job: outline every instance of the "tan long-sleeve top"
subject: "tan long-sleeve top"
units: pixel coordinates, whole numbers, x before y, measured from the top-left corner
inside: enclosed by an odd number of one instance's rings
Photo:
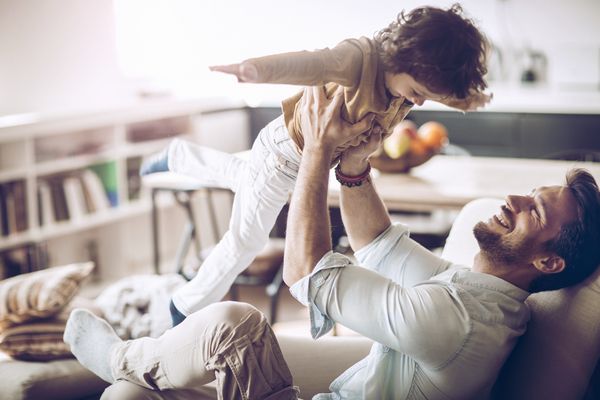
[[[258,73],[257,83],[274,83],[313,86],[324,85],[328,96],[332,95],[339,87],[343,85],[344,97],[341,118],[351,123],[356,123],[370,113],[375,114],[375,122],[387,132],[391,132],[392,128],[403,119],[410,110],[412,103],[406,103],[404,97],[393,97],[386,91],[384,71],[375,43],[372,39],[361,37],[361,38],[344,40],[332,49],[327,48],[314,51],[304,51],[285,53],[250,59],[244,62],[254,64]],[[302,150],[304,142],[300,125],[299,106],[303,91],[282,101],[282,106],[285,122],[290,135],[298,147]]]

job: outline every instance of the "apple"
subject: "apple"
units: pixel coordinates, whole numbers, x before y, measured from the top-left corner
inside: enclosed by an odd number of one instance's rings
[[[418,130],[418,135],[421,142],[428,148],[434,150],[438,150],[448,143],[448,133],[446,127],[442,124],[438,122],[433,121],[429,121],[421,125]]]
[[[397,159],[401,157],[410,149],[411,143],[413,140],[417,139],[417,126],[412,121],[406,120],[401,122],[394,127],[391,135],[384,140],[383,145],[383,149],[388,156],[393,159]]]

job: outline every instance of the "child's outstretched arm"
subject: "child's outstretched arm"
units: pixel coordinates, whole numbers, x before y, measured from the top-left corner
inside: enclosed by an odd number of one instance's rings
[[[238,82],[257,83],[258,81],[258,72],[255,66],[252,63],[244,62],[240,64],[219,65],[217,66],[210,66],[209,68],[211,71],[220,72],[237,76]]]
[[[455,97],[447,97],[436,101],[441,103],[453,108],[463,111],[475,111],[480,108],[483,107],[491,101],[493,97],[493,94],[488,94],[477,91],[472,91],[468,96],[462,99],[459,99]]]
[[[210,66],[210,70],[236,76],[239,82],[289,84],[308,86],[317,86],[332,82],[345,86],[352,86],[358,83],[361,75],[361,70],[364,48],[357,39],[348,39],[331,49],[327,48],[318,50],[291,52],[271,55],[249,59],[237,64]]]

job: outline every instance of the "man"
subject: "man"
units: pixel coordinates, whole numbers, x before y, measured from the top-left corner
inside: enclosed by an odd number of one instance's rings
[[[332,327],[334,320],[376,341],[369,355],[334,381],[321,399],[486,398],[500,368],[524,329],[530,315],[524,301],[531,290],[554,289],[579,282],[593,271],[600,260],[597,244],[600,236],[600,195],[594,179],[585,171],[575,170],[568,175],[566,186],[541,187],[526,196],[510,196],[497,215],[477,225],[474,232],[481,248],[471,268],[450,264],[413,242],[402,225],[391,225],[389,217],[368,176],[368,156],[382,140],[374,134],[361,145],[344,153],[336,175],[343,185],[341,196],[342,216],[359,265],[343,255],[332,253],[326,199],[329,164],[334,150],[361,133],[339,119],[339,96],[329,102],[319,89],[308,89],[302,126],[305,137],[305,146],[289,214],[284,277],[294,295],[310,308],[312,336],[319,337]],[[216,379],[219,398],[247,398],[294,399],[297,395],[291,376],[275,338],[263,316],[251,306],[235,303],[216,303],[192,315],[158,339],[147,338],[122,342],[105,322],[84,311],[73,311],[64,336],[79,361],[113,385],[105,392],[104,398],[193,398],[201,395],[205,384]]]

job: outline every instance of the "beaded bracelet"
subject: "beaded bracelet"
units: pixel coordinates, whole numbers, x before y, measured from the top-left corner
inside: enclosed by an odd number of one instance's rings
[[[337,165],[335,169],[335,175],[338,182],[342,185],[349,187],[354,187],[361,186],[363,182],[369,178],[370,170],[371,172],[371,167],[370,162],[365,171],[359,175],[355,176],[349,176],[342,173],[340,168],[340,164]]]

